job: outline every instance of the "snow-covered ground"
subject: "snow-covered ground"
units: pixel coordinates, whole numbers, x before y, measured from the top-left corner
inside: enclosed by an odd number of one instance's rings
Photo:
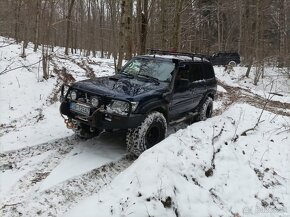
[[[290,197],[287,185],[290,177],[289,160],[289,123],[290,119],[267,112],[262,115],[263,122],[253,131],[242,133],[255,126],[260,110],[246,104],[236,104],[222,114],[204,122],[196,123],[171,135],[158,145],[147,151],[130,167],[113,180],[109,188],[104,189],[82,202],[75,208],[68,212],[67,216],[169,216],[232,216],[236,215],[265,216],[265,212],[276,212],[276,216],[285,214],[289,205]]]
[[[215,67],[216,76],[219,80],[218,98],[214,105],[216,116],[206,121],[194,123],[189,126],[184,124],[169,128],[169,135],[165,140],[144,153],[135,161],[127,157],[124,133],[120,131],[116,134],[105,133],[98,137],[85,141],[79,140],[65,126],[58,110],[60,104],[57,100],[60,86],[65,75],[68,82],[76,81],[95,76],[105,76],[113,74],[113,60],[82,56],[78,54],[63,56],[63,48],[57,48],[50,63],[51,77],[47,80],[42,80],[42,65],[38,63],[41,57],[41,51],[33,52],[33,45],[29,44],[26,58],[20,57],[21,46],[6,38],[0,37],[0,205],[0,216],[138,216],[194,216],[198,217],[219,216],[279,216],[283,217],[290,216],[289,168],[290,148],[290,80],[276,68],[266,68],[264,77],[257,86],[253,85],[254,68],[248,79],[243,77],[246,71],[245,67],[235,67],[234,72],[226,73],[222,67]],[[265,101],[270,95],[270,101]]]
[[[252,67],[251,69],[249,78],[245,77],[246,72],[248,67],[236,67],[231,71],[225,71],[223,67],[215,67],[216,77],[222,82],[226,84],[234,87],[238,87],[246,91],[250,91],[251,93],[256,94],[262,97],[266,98],[271,97],[272,100],[283,102],[290,102],[290,75],[286,68],[278,69],[274,67],[266,66],[264,70],[264,77],[260,79],[257,85],[254,85],[254,79],[256,71],[256,67]]]

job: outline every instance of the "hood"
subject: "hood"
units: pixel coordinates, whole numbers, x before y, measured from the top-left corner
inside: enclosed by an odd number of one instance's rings
[[[130,99],[137,98],[144,95],[150,95],[162,92],[167,88],[169,84],[165,82],[161,82],[158,84],[144,79],[135,78],[131,78],[124,76],[119,75],[115,75],[115,76],[95,78],[82,81],[74,83],[73,88],[85,91],[99,95],[115,98],[123,98]]]

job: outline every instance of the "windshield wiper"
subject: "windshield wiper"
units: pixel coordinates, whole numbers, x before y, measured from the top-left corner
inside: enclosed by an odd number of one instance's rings
[[[120,74],[124,75],[130,78],[134,78],[134,75],[127,73],[123,71],[121,71]]]
[[[137,74],[137,76],[143,77],[148,79],[149,80],[154,82],[158,84],[160,84],[159,80],[157,78],[144,74]]]

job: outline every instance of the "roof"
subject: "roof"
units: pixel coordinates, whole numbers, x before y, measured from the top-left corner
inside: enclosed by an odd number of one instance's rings
[[[209,62],[206,58],[206,56],[201,54],[188,53],[182,52],[170,51],[155,49],[150,49],[148,50],[150,54],[143,56],[152,57],[156,57],[166,59],[170,59],[182,61],[186,61],[203,62]]]

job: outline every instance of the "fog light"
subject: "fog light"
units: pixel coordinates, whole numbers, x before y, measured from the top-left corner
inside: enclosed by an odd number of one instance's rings
[[[77,95],[76,91],[72,91],[70,94],[72,100],[76,100],[77,99]]]
[[[97,107],[99,105],[99,101],[98,98],[93,97],[91,100],[91,103],[93,107]]]

